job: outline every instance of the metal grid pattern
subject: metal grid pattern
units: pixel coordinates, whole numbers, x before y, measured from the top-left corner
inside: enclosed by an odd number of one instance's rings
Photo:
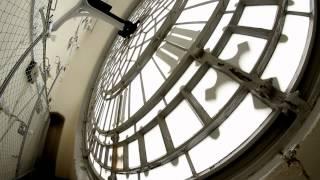
[[[13,1],[2,1],[0,7],[1,17],[0,15],[1,29],[1,36],[0,40],[1,46],[0,52],[1,64],[1,84],[4,80],[4,79],[17,61],[22,55],[29,46],[36,36],[37,37],[42,30],[42,24],[39,11],[40,8],[44,7],[45,1],[38,3],[34,4],[34,2],[30,0],[30,1],[19,2]]]
[[[296,87],[299,82],[299,77],[306,64],[306,59],[313,34],[314,25],[312,21],[314,16],[313,1],[305,1],[311,6],[309,11],[295,10],[287,0],[276,1],[268,0],[260,1],[246,0],[235,1],[231,0],[191,1],[178,1],[169,15],[161,28],[170,30],[164,34],[154,37],[161,42],[151,44],[151,49],[146,48],[144,52],[137,54],[137,60],[129,71],[122,72],[114,64],[128,63],[128,51],[117,51],[122,47],[129,44],[121,44],[117,40],[110,51],[110,55],[102,69],[90,102],[86,124],[85,135],[85,144],[89,163],[96,175],[104,180],[110,176],[120,178],[129,176],[138,179],[143,175],[148,179],[148,174],[153,172],[155,168],[160,168],[168,164],[178,165],[177,158],[185,157],[191,174],[188,178],[195,179],[200,178],[231,162],[233,158],[238,156],[256,140],[255,136],[263,134],[267,129],[280,114],[289,112],[304,117],[308,112],[305,101],[299,97],[296,92]],[[191,153],[193,149],[209,136],[215,137],[212,133],[219,129],[238,109],[248,97],[252,98],[254,109],[266,109],[270,111],[263,116],[263,120],[257,129],[235,149],[224,157],[219,162],[208,165],[204,170],[197,168]],[[307,35],[304,40],[303,53],[299,55],[298,64],[290,78],[290,82],[286,89],[280,89],[277,85],[277,78],[264,79],[262,78],[280,44],[286,41],[285,26],[290,15],[306,18],[308,22],[306,26]],[[201,89],[208,100],[216,99],[213,95],[222,86],[230,82],[239,85],[217,112],[211,114],[205,104],[200,102],[194,91],[210,71],[217,71],[217,79],[215,84],[207,89]],[[199,120],[200,128],[185,141],[178,144],[174,137],[177,132],[170,130],[168,119],[183,103],[187,103],[190,110]],[[246,25],[241,20],[251,7],[255,8],[273,6],[276,10],[274,16],[266,17],[272,21],[271,28],[263,28]],[[250,65],[251,68],[241,66],[240,59],[253,47],[249,45],[250,38],[256,38],[255,41],[263,41],[261,51]],[[155,129],[159,131],[158,135],[164,146],[164,154],[150,160],[149,152],[161,147],[146,148],[148,137]],[[147,95],[147,83],[144,70],[149,64],[153,64],[156,70],[153,75],[159,74],[163,79],[151,94]],[[246,37],[246,41],[238,43],[233,57],[226,59],[222,59],[224,52],[235,35],[240,35]],[[130,166],[130,145],[137,142],[139,162],[135,167]],[[208,6],[210,15],[203,18],[187,16],[192,10]],[[210,44],[210,40],[219,29],[219,24],[226,14],[232,16],[216,39],[216,44]],[[146,124],[142,126],[137,125],[153,110],[157,110]],[[184,83],[178,84],[191,66],[197,69],[187,77]],[[111,58],[116,52],[127,58]],[[175,89],[176,84],[178,88],[172,97],[167,96]],[[166,64],[169,68],[163,69],[160,63]],[[155,79],[150,86],[157,86]],[[106,82],[104,77],[114,79]],[[165,104],[161,108],[157,107],[159,103]],[[180,123],[183,129],[185,123]],[[187,26],[194,26],[188,30]],[[132,133],[126,132],[132,129]],[[210,51],[204,50],[209,47]]]
[[[113,49],[109,51],[109,54],[106,60],[105,68],[104,72],[101,76],[101,83],[100,87],[102,96],[104,97],[103,94],[110,94],[109,91],[115,92],[119,87],[119,82],[128,79],[128,76],[127,71],[134,72],[131,68],[134,64],[143,63],[143,59],[148,58],[145,52],[149,52],[151,46],[147,46],[150,44],[154,44],[158,42],[154,38],[154,36],[159,36],[159,32],[163,32],[163,28],[160,29],[168,15],[169,12],[176,0],[167,0],[165,1],[143,1],[139,8],[129,19],[134,22],[139,19],[141,23],[136,32],[130,39],[124,39],[120,37],[114,42]],[[105,89],[106,86],[109,89]],[[124,77],[125,73],[127,75]]]
[[[1,91],[0,96],[0,165],[0,177],[3,179],[14,179],[20,177],[32,171],[36,158],[36,156],[39,151],[39,137],[42,137],[45,120],[48,120],[48,109],[46,97],[45,84],[42,77],[42,72],[39,67],[42,65],[45,51],[44,46],[41,40],[43,40],[43,23],[41,18],[40,9],[42,9],[46,12],[49,0],[28,0],[24,1],[8,0],[4,0],[0,2],[0,87]],[[27,69],[31,62],[36,62],[39,76],[35,79],[33,83],[28,83],[27,75],[31,70]]]

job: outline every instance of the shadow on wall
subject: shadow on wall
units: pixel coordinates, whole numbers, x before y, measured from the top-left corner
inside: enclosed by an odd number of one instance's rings
[[[30,176],[23,178],[24,179],[30,180],[37,179],[62,179],[64,178],[59,178],[55,176],[56,162],[60,140],[65,120],[64,116],[59,113],[55,112],[51,112],[50,115],[50,119],[51,119],[47,134],[45,143],[42,156],[38,162],[36,166],[35,172],[30,175]]]

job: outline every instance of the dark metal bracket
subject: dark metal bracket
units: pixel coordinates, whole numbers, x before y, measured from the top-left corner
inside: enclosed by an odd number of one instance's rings
[[[111,12],[112,6],[100,0],[81,0],[70,10],[63,16],[55,22],[54,22],[52,26],[51,31],[55,31],[61,27],[66,21],[74,17],[83,16],[91,16],[96,18],[101,19],[110,24],[114,26],[119,30],[118,33],[121,37],[126,38],[130,38],[132,34],[136,31],[140,23],[139,19],[137,22],[132,22],[128,20],[123,19],[116,15]]]

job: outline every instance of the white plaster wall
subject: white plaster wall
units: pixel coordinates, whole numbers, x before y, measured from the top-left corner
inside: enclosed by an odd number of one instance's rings
[[[288,148],[292,147],[296,147],[296,160],[289,165],[280,154],[277,155],[272,159],[262,168],[256,173],[249,178],[249,180],[254,180],[258,179],[265,180],[316,180],[320,179],[320,173],[319,169],[320,157],[319,150],[320,152],[320,139],[319,141],[320,133],[320,99],[318,99],[317,103],[308,117],[300,129],[296,133],[294,137],[288,143]]]
[[[87,94],[90,82],[93,78],[92,75],[95,74],[95,67],[102,61],[101,57],[104,53],[107,45],[111,43],[113,33],[115,33],[114,28],[102,21],[99,20],[92,32],[85,32],[81,33],[80,48],[71,53],[67,50],[68,40],[74,33],[80,20],[77,18],[68,21],[55,33],[56,37],[55,41],[49,40],[47,44],[47,55],[51,61],[52,71],[52,79],[55,75],[55,57],[60,56],[63,64],[67,67],[66,71],[60,76],[50,96],[52,100],[50,104],[51,110],[61,113],[65,118],[65,122],[59,147],[56,168],[56,176],[74,179],[73,166],[73,151],[75,135],[75,126],[76,128],[80,117],[83,100]],[[112,11],[116,14],[121,16],[125,15],[125,11],[134,0],[110,0],[109,3],[113,5]],[[72,7],[76,2],[76,0],[69,0],[67,1],[59,1],[55,15],[55,19]],[[49,80],[50,83],[53,79]]]

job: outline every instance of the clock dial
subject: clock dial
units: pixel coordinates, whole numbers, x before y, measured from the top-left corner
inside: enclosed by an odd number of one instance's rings
[[[132,15],[129,20],[133,22],[140,21],[138,28],[134,34],[132,35],[130,39],[125,39],[121,37],[117,37],[112,48],[109,52],[104,68],[104,72],[101,76],[101,82],[100,86],[102,94],[107,99],[107,95],[111,95],[123,87],[120,83],[129,75],[125,76],[130,70],[133,71],[132,67],[137,66],[144,61],[144,58],[149,58],[146,52],[152,50],[157,44],[157,40],[155,37],[162,27],[161,31],[170,29],[170,22],[168,22],[169,13],[174,5],[178,5],[182,4],[173,0],[159,1],[153,0],[155,1],[143,1],[139,7]],[[168,20],[164,27],[165,20]]]
[[[293,96],[300,102],[304,101],[294,94],[306,60],[306,53],[309,49],[313,35],[312,13],[314,8],[311,1],[289,3],[285,0],[278,1],[228,0],[146,1],[142,2],[130,18],[133,22],[140,19],[141,23],[135,34],[129,39],[117,38],[111,48],[103,66],[90,101],[85,134],[86,148],[89,154],[89,161],[97,175],[103,178],[113,175],[119,178],[166,179],[180,179],[204,177],[231,162],[233,158],[238,156],[256,140],[255,136],[263,134],[280,112],[289,111],[296,112],[300,108],[289,104],[284,108],[283,103],[287,103],[284,97]],[[300,28],[294,28],[298,22]],[[287,52],[294,49],[292,53]]]

